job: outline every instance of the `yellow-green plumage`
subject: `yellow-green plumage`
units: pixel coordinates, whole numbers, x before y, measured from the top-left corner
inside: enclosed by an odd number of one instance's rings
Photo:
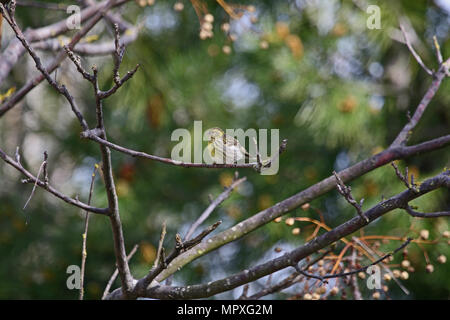
[[[233,164],[244,159],[253,159],[241,144],[240,144],[238,140],[231,136],[226,135],[222,129],[218,128],[211,128],[208,133],[209,138],[208,145],[208,149],[215,163],[222,163]]]

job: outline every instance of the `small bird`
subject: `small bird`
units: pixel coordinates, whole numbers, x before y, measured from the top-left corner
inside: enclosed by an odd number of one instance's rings
[[[252,157],[247,151],[239,142],[238,140],[231,136],[225,134],[223,130],[217,127],[209,129],[206,133],[206,137],[208,140],[208,145],[207,147],[215,163],[225,164],[235,164],[239,161],[243,159],[254,161],[256,160],[256,157]]]

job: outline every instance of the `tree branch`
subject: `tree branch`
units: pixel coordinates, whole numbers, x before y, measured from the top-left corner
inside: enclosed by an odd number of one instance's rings
[[[406,44],[411,53],[418,63],[429,75],[433,75],[433,72],[425,65],[420,57],[414,49],[411,44],[408,37],[406,32],[402,24],[400,24],[400,28],[403,34],[405,41]]]
[[[75,34],[70,42],[67,46],[72,50],[79,41],[102,19],[104,15],[110,8],[124,4],[131,0],[109,0],[101,3],[90,11],[94,16],[87,22],[82,29]],[[41,73],[41,74],[26,82],[27,83],[15,93],[15,95],[0,105],[0,117],[1,117],[12,108],[27,94],[45,79],[45,75]],[[46,68],[48,74],[50,74],[58,68],[60,64],[66,58],[66,54],[64,50],[60,50],[57,55]],[[48,30],[41,30],[41,38],[46,38],[42,35],[48,34],[49,38],[55,29],[67,31],[66,20],[64,20],[59,23],[57,27],[53,26],[52,28],[50,25]],[[25,36],[24,39],[29,42]],[[0,76],[0,80],[2,80],[1,74]],[[83,126],[84,131],[86,130]],[[1,64],[2,59],[0,59]],[[0,70],[2,70],[1,66]]]
[[[82,253],[81,270],[80,287],[79,300],[83,300],[84,296],[84,285],[85,267],[87,256],[87,236],[89,225],[89,219],[90,217],[89,212],[85,211],[85,222],[84,231],[82,235]],[[95,179],[98,166],[99,165],[95,164],[93,172],[91,178],[88,200],[88,205],[90,205],[92,197],[94,186]]]
[[[209,216],[214,210],[218,206],[229,197],[232,191],[239,185],[246,180],[246,176],[240,179],[235,179],[239,176],[235,176],[235,178],[232,183],[230,186],[225,188],[224,192],[221,193],[207,208],[200,216],[192,225],[185,236],[185,240],[189,240],[195,231]]]
[[[255,280],[282,269],[296,265],[300,260],[340,239],[353,233],[366,225],[365,220],[358,216],[317,237],[305,244],[284,255],[231,276],[205,284],[195,285],[184,287],[172,287],[160,285],[156,285],[140,293],[142,295],[146,297],[164,299],[193,299],[209,297],[213,295],[233,289],[237,287]],[[380,203],[365,212],[365,216],[369,218],[370,222],[395,209],[400,208],[406,203],[424,194],[441,187],[448,187],[450,184],[450,169],[445,172],[427,180],[422,183],[420,192],[416,193],[408,189],[403,192]],[[121,297],[120,288],[109,297],[116,299]]]
[[[77,199],[71,198],[61,193],[55,189],[50,185],[44,181],[39,180],[38,178],[34,176],[28,171],[18,162],[14,160],[10,157],[0,148],[0,158],[8,164],[16,169],[28,178],[26,182],[34,183],[38,186],[44,189],[58,198],[72,205],[84,210],[94,213],[105,215],[109,215],[111,211],[107,208],[99,208],[91,206],[82,202]]]
[[[433,76],[433,80],[429,88],[423,97],[418,106],[413,116],[400,132],[395,139],[391,145],[391,147],[395,147],[405,145],[412,133],[412,131],[416,126],[421,118],[427,107],[439,88],[442,82],[445,77],[449,76],[450,62],[450,58],[445,61],[439,65],[439,69],[435,72],[433,72],[425,66],[420,58],[416,52],[415,52],[410,43],[402,25],[400,25],[402,31],[405,37],[406,43],[412,54],[420,65],[431,75]]]
[[[158,276],[157,281],[161,281],[176,271],[181,267],[203,255],[228,243],[237,240],[250,232],[275,219],[328,192],[336,187],[336,180],[333,175],[323,180],[296,194],[278,203],[271,207],[259,212],[247,219],[209,239],[208,242],[203,242],[194,248],[182,254],[176,259]],[[390,162],[394,160],[403,159],[410,157],[417,154],[439,149],[444,147],[450,144],[450,135],[435,139],[412,146],[405,146],[388,149],[339,172],[339,175],[343,182],[348,182]]]
[[[247,163],[241,164],[233,163],[229,164],[225,163],[221,164],[215,163],[211,164],[201,163],[196,163],[184,162],[167,158],[161,157],[130,149],[121,146],[110,142],[105,140],[98,136],[98,131],[88,130],[81,133],[81,137],[87,139],[95,141],[117,151],[127,154],[133,157],[138,157],[156,161],[171,165],[184,167],[187,168],[255,168],[257,165],[257,163]],[[278,154],[275,155],[274,158],[278,156],[285,151],[287,144],[287,140],[283,140],[283,142],[280,147]],[[269,163],[264,166],[269,166],[274,159],[271,159]]]
[[[109,280],[105,289],[102,296],[102,300],[104,300],[109,293],[109,291],[112,285],[116,279],[119,273],[117,267]],[[128,263],[134,255],[136,253],[139,246],[137,243],[130,252],[127,258]]]

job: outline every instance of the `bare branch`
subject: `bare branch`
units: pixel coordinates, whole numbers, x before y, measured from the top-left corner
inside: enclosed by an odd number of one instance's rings
[[[145,277],[138,281],[134,289],[134,294],[140,296],[141,292],[145,292],[147,288],[158,275],[178,256],[184,251],[188,250],[193,247],[197,244],[201,242],[205,237],[216,229],[221,223],[221,221],[219,221],[207,228],[194,238],[190,240],[183,242],[181,241],[181,237],[177,234],[176,240],[176,244],[174,250],[165,259],[161,259],[160,263],[148,273]],[[123,293],[115,291],[115,295]]]
[[[79,300],[83,300],[84,296],[84,285],[85,267],[87,256],[87,236],[89,225],[89,219],[90,215],[88,211],[85,211],[85,222],[84,231],[82,235],[82,257],[80,275],[81,273],[80,284],[80,289]],[[93,191],[95,178],[96,177],[96,173],[98,169],[98,165],[96,164],[95,164],[93,172],[91,178],[88,200],[88,205],[90,205],[92,198]]]
[[[408,167],[405,168],[405,174],[403,175],[399,170],[397,166],[393,161],[391,164],[394,168],[395,172],[397,176],[404,184],[407,188],[415,192],[419,192],[418,191],[417,185],[414,182],[414,177],[412,173],[411,175],[411,184],[409,181]]]
[[[408,238],[402,245],[394,250],[394,251],[387,254],[378,259],[370,264],[355,270],[350,271],[337,274],[332,274],[323,276],[310,274],[302,270],[296,265],[293,267],[297,270],[296,271],[305,276],[311,278],[317,279],[323,282],[327,279],[344,277],[347,276],[357,274],[357,273],[366,271],[370,266],[376,265],[388,258],[392,256],[399,251],[406,247],[412,240],[411,238]]]
[[[166,234],[166,222],[164,222],[162,228],[161,234],[158,247],[157,253],[153,268],[156,268],[159,264],[160,263],[163,250],[164,250],[163,245]],[[164,257],[161,261],[165,261]]]
[[[250,300],[255,300],[267,295],[278,292],[291,286],[299,282],[304,278],[297,272],[293,272],[293,273],[278,283],[272,286],[269,286],[258,292],[249,297],[243,298],[241,299]],[[310,266],[312,266],[329,254],[332,250],[331,248],[325,252],[302,268],[303,271],[307,271]]]
[[[450,211],[445,211],[429,213],[424,213],[416,211],[410,206],[408,205],[407,204],[404,208],[405,211],[409,214],[414,217],[425,218],[433,218],[446,216],[450,216]]]
[[[160,162],[171,165],[184,167],[189,168],[254,168],[258,163],[249,163],[239,164],[233,163],[229,164],[225,163],[221,164],[216,163],[212,164],[200,163],[196,163],[184,162],[175,160],[168,158],[161,157],[130,149],[121,146],[105,140],[98,136],[97,132],[92,130],[88,130],[81,133],[81,137],[87,139],[93,140],[110,148],[128,155],[135,157],[143,158]],[[287,140],[285,139],[280,146],[279,153],[274,156],[264,167],[270,166],[270,165],[280,154],[286,150]]]
[[[232,191],[239,185],[243,182],[246,181],[246,177],[239,179],[234,179],[231,185],[224,190],[208,207],[192,225],[188,231],[185,237],[185,241],[190,239],[192,235],[195,231],[210,215],[215,209],[218,206],[230,196]]]
[[[54,89],[64,96],[67,100],[71,106],[72,110],[77,117],[83,129],[84,130],[88,130],[88,126],[85,120],[75,102],[73,98],[68,91],[64,85],[59,85],[50,75],[49,71],[42,65],[41,60],[30,46],[24,35],[21,30],[16,23],[14,15],[11,9],[7,9],[10,17],[7,20],[14,32],[16,36],[28,52],[36,64],[36,68],[40,71],[42,75]],[[1,12],[5,14],[4,6],[0,4]]]
[[[118,269],[116,267],[116,269],[109,280],[105,289],[102,296],[102,300],[104,300],[107,296],[112,285],[116,279],[119,273]],[[137,243],[130,252],[127,257],[127,261],[129,262],[134,255],[136,253],[139,246]]]
[[[37,178],[34,183],[32,191],[30,195],[23,208],[24,209],[26,209],[27,206],[31,200],[34,194],[37,184],[39,178],[44,167],[45,169],[47,164],[47,155],[45,151],[44,156],[44,160],[40,166],[36,178]],[[46,169],[44,171],[44,183],[48,188],[48,176],[46,176]]]
[[[356,237],[353,237],[352,240],[362,247],[375,261],[379,255],[367,245],[362,241]],[[392,278],[400,288],[406,295],[409,295],[409,290],[402,285],[400,281],[396,278],[390,268],[382,261],[380,264],[390,275]]]
[[[85,23],[83,28],[75,34],[67,47],[72,50],[79,41],[103,18],[105,13],[112,7],[121,5],[131,0],[108,0],[100,3],[94,7],[89,7],[90,10],[86,12],[86,15],[90,14],[92,18],[86,23]],[[9,99],[0,106],[0,117],[16,105],[21,99],[46,78],[45,74],[40,74],[27,82],[23,87],[18,90],[14,96]],[[43,39],[55,35],[54,30],[60,30],[67,31],[67,25],[65,19],[54,26],[49,26],[49,29],[41,30],[39,35]],[[66,55],[65,51],[61,50],[49,65],[45,68],[48,74],[50,74],[57,69],[61,62],[65,59]],[[80,120],[79,115],[73,110],[79,119]],[[3,70],[0,67],[0,73]],[[0,80],[2,79],[1,74],[0,75]],[[28,48],[32,51],[31,47]],[[2,60],[0,59],[0,65]]]
[[[441,51],[440,46],[438,42],[437,38],[434,34],[433,38],[433,42],[435,47],[436,56],[439,64],[442,64],[443,62],[443,57]]]
[[[362,206],[364,199],[361,199],[359,203],[354,199],[351,193],[351,187],[347,187],[343,182],[339,176],[335,171],[333,171],[333,175],[335,176],[337,183],[336,187],[337,187],[338,192],[345,198],[345,200],[355,208],[359,216],[364,219],[367,223],[369,222],[368,218],[364,215],[362,208]]]
[[[82,42],[84,43],[79,43],[73,48],[73,52],[80,55],[87,56],[105,56],[109,55],[115,51],[115,47],[114,40],[105,41],[92,43]],[[57,39],[45,39],[37,42],[33,42],[31,45],[34,50],[53,51],[59,51],[62,47],[61,42],[65,43],[67,41],[65,39],[61,40]],[[127,29],[126,33],[121,35],[122,43],[128,45],[136,40],[140,30],[142,29],[142,26],[138,26]]]
[[[315,252],[356,231],[365,226],[365,221],[359,217],[358,216],[319,236],[305,244],[282,256],[223,279],[211,282],[207,284],[194,285],[186,287],[169,287],[156,284],[150,287],[137,285],[135,290],[138,295],[154,298],[192,299],[209,297],[218,293],[227,291],[265,276],[282,269],[296,265],[301,260]],[[420,196],[443,186],[447,187],[450,183],[450,171],[448,171],[426,180],[422,183],[420,193],[415,193],[408,189],[399,194],[380,203],[363,213],[372,221],[414,199]],[[117,289],[107,298],[117,299],[122,297],[121,289]],[[142,278],[137,284],[144,282]],[[408,240],[405,245],[410,242]]]
[[[391,147],[397,147],[403,145],[405,145],[412,133],[412,131],[416,126],[421,118],[427,107],[439,88],[444,78],[449,75],[450,63],[450,58],[443,62],[440,66],[437,72],[433,73],[433,80],[429,88],[418,105],[414,114],[407,123],[397,136],[391,145]]]
[[[353,290],[353,295],[355,300],[363,300],[361,292],[359,288],[357,278],[355,273],[354,275],[352,275],[351,279]],[[352,253],[351,267],[354,268],[355,268],[356,264],[356,252],[355,248],[353,248]]]
[[[406,32],[402,24],[400,24],[400,28],[402,32],[405,39],[405,42],[407,46],[411,53],[418,63],[429,75],[433,75],[433,71],[432,71],[425,65],[420,57],[414,49],[411,44],[409,40]]]
[[[206,253],[218,248],[228,243],[236,240],[265,224],[270,222],[279,217],[328,192],[336,187],[336,179],[333,175],[325,179],[290,197],[278,203],[273,206],[253,215],[249,218],[240,222],[235,226],[212,237],[207,242],[203,242],[191,250],[187,251],[174,260],[174,262],[158,276],[157,281],[161,281],[183,266]],[[338,173],[343,182],[348,182],[394,160],[407,158],[417,154],[445,147],[450,144],[450,135],[435,139],[417,145],[391,148],[364,160]]]
[[[70,204],[87,211],[99,214],[109,215],[110,211],[108,208],[101,208],[93,207],[82,202],[77,199],[71,198],[61,193],[45,182],[40,180],[25,169],[22,166],[19,162],[17,162],[10,157],[0,148],[0,158],[23,174],[25,176],[28,178],[26,182],[32,183],[36,183],[36,185],[44,189],[58,198]]]

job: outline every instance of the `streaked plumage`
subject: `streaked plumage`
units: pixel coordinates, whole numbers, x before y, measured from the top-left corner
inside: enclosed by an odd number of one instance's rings
[[[222,129],[216,127],[208,130],[207,135],[209,139],[208,144],[208,148],[215,163],[224,163],[231,164],[236,163],[244,158],[249,159],[253,159],[241,144],[240,144],[238,140],[231,136],[226,135]]]

